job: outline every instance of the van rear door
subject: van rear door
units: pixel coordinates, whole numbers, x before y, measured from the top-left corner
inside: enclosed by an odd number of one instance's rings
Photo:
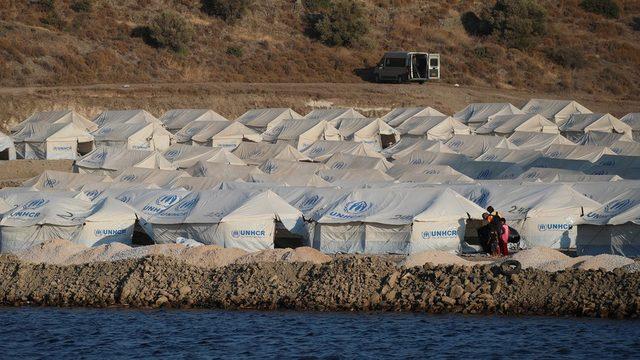
[[[429,54],[428,57],[428,77],[430,80],[433,79],[440,79],[440,55],[438,54]]]

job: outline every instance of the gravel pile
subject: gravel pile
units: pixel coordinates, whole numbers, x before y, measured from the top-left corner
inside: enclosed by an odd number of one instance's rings
[[[175,244],[158,244],[136,247],[131,247],[130,249],[113,254],[110,260],[115,261],[127,259],[134,259],[141,258],[152,255],[162,255],[172,257],[178,257],[181,253],[186,247],[186,246],[179,244]]]
[[[308,247],[302,247],[294,249],[269,249],[247,254],[235,260],[235,264],[247,264],[265,262],[308,262],[316,264],[320,264],[331,260],[331,257],[315,249]]]
[[[579,269],[586,270],[591,270],[604,269],[610,271],[624,266],[633,264],[634,260],[622,256],[606,254],[602,254],[593,257],[585,261],[578,266]]]
[[[555,272],[570,269],[576,268],[585,261],[592,258],[592,256],[588,256],[572,257],[568,257],[567,259],[559,260],[555,260],[545,263],[536,266],[536,268],[542,270],[550,272]]]
[[[88,248],[86,246],[75,244],[69,240],[59,239],[52,239],[19,252],[15,254],[18,258],[25,262],[34,263],[63,264],[72,256]]]
[[[203,246],[189,247],[184,250],[176,257],[191,265],[207,268],[214,268],[226,266],[233,263],[238,258],[248,253],[244,250],[233,248],[223,248],[213,245],[201,245]]]
[[[428,263],[435,265],[453,265],[470,266],[477,265],[480,263],[468,261],[448,252],[432,250],[433,251],[426,251],[413,254],[407,257],[402,264],[406,267],[422,266]]]
[[[120,253],[131,250],[131,247],[123,243],[115,242],[107,244],[85,249],[73,255],[64,262],[65,265],[71,265],[95,262],[112,261],[113,257],[118,257]]]
[[[632,264],[626,265],[621,268],[625,270],[626,271],[631,273],[635,273],[640,272],[640,261],[636,261]]]
[[[570,257],[556,250],[542,247],[533,247],[535,248],[520,251],[512,256],[511,259],[519,261],[523,268],[537,268],[556,261],[560,262],[565,261],[569,261]]]

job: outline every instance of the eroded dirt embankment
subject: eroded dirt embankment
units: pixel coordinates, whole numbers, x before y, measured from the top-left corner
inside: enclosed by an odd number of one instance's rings
[[[110,306],[153,307],[187,307],[241,309],[276,309],[365,311],[374,310],[479,313],[567,315],[636,318],[640,312],[640,274],[617,270],[613,272],[574,270],[552,273],[528,269],[514,275],[502,275],[495,266],[433,266],[429,264],[421,267],[399,268],[394,263],[379,258],[361,257],[338,258],[324,264],[278,262],[231,265],[216,269],[200,268],[165,256],[156,256],[112,262],[101,262],[70,266],[24,263],[11,256],[0,257],[0,303],[9,306],[32,305],[105,307]]]

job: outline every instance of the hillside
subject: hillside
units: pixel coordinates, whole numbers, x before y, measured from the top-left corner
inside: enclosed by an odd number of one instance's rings
[[[361,0],[369,29],[362,42],[352,47],[330,47],[305,35],[307,11],[300,0],[256,0],[242,19],[231,25],[201,11],[201,0],[88,0],[91,8],[78,10],[74,0],[0,0],[0,87],[112,83],[187,82],[227,81],[246,82],[362,82],[368,68],[375,64],[386,50],[417,49],[440,52],[443,59],[443,83],[545,92],[575,91],[588,94],[612,95],[620,99],[638,99],[640,92],[640,31],[631,24],[640,14],[640,2],[636,0],[618,0],[621,10],[620,18],[611,19],[584,11],[579,5],[580,0],[538,0],[546,9],[549,21],[547,33],[526,51],[507,47],[493,36],[477,37],[468,34],[461,19],[469,10],[479,14],[489,1],[439,0]],[[147,26],[162,10],[173,10],[189,22],[194,31],[194,39],[185,51],[177,52],[148,45],[135,31],[142,26]],[[561,56],[581,58],[579,66],[568,65],[566,59],[558,61],[553,49],[570,49]]]

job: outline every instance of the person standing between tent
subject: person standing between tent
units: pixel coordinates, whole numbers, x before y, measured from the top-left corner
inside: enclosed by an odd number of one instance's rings
[[[506,223],[506,219],[504,218],[500,218],[500,225],[501,229],[499,246],[501,255],[506,256],[510,255],[509,254],[508,249],[509,235],[510,237],[510,231],[509,227]]]

